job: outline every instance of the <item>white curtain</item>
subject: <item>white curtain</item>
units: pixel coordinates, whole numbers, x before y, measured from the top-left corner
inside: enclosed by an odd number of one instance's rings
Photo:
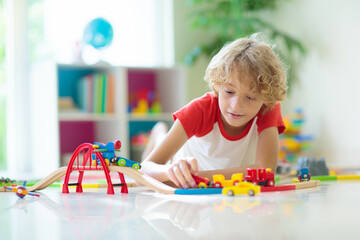
[[[29,59],[28,24],[31,15],[28,11],[29,0],[8,0],[6,4],[7,20],[6,31],[6,80],[8,85],[7,106],[7,159],[9,174],[14,177],[42,177],[48,174],[59,166],[59,141],[57,107],[57,74],[55,68],[55,61],[63,63],[72,63],[76,41],[81,41],[84,28],[89,21],[97,17],[104,17],[111,23],[114,30],[114,37],[112,45],[103,51],[97,60],[102,60],[114,65],[135,66],[163,66],[172,65],[174,61],[173,36],[172,1],[160,0],[44,0],[44,41],[35,48],[35,52],[38,56],[37,61],[30,63]]]
[[[102,17],[110,22],[114,30],[114,38],[110,47],[98,53],[94,49],[85,47],[84,52],[84,60],[88,63],[93,63],[99,59],[103,60],[115,65],[138,66],[157,66],[171,65],[174,58],[167,55],[173,55],[172,38],[172,16],[171,1],[167,0],[72,0],[45,0],[45,23],[46,35],[60,62],[71,62],[74,55],[75,43],[82,40],[84,30],[87,23],[96,18]]]

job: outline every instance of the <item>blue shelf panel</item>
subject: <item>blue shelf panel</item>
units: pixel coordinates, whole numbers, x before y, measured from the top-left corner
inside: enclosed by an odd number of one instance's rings
[[[141,133],[145,133],[151,130],[153,127],[157,122],[158,121],[132,121],[134,122],[129,122],[129,130],[130,138],[135,135]]]
[[[97,72],[93,69],[78,69],[63,67],[59,67],[58,70],[58,76],[59,82],[58,80],[59,97],[72,97],[75,101],[77,97],[77,84],[78,80],[82,78],[82,77],[92,73]]]

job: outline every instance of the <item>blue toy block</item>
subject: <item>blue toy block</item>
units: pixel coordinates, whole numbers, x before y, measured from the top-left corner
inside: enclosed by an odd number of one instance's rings
[[[199,188],[200,189],[179,189],[175,190],[175,194],[184,195],[195,195],[212,194],[222,194],[222,188],[207,188],[203,189]]]

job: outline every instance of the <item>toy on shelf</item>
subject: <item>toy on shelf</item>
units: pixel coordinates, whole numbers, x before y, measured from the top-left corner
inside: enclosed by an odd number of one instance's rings
[[[149,132],[141,131],[136,134],[132,135],[130,141],[131,145],[130,152],[131,159],[136,160],[134,161],[141,162],[142,160],[144,151],[149,141],[150,131]]]
[[[148,144],[149,140],[150,133],[146,133],[142,132],[132,136],[130,142],[131,140],[131,146],[141,146],[145,147]]]
[[[309,149],[311,145],[311,141],[313,140],[313,135],[305,135],[300,132],[302,128],[304,123],[304,117],[303,110],[300,108],[294,110],[294,113],[289,117],[285,117],[283,118],[285,125],[286,129],[285,129],[284,133],[279,136],[279,160],[283,162],[287,162],[294,163],[299,155],[305,150]]]
[[[329,175],[329,170],[327,166],[326,165],[325,159],[323,158],[318,159],[314,158],[300,157],[299,159],[298,157],[297,173],[299,174],[301,169],[304,168],[308,168],[309,172],[312,176],[322,176]]]
[[[221,188],[229,186],[234,186],[239,183],[243,181],[243,174],[241,173],[237,173],[232,175],[231,180],[225,180],[225,179],[224,175],[219,174],[217,175],[213,175],[213,180],[214,188]]]
[[[254,195],[259,193],[260,191],[260,187],[251,183],[247,182],[241,182],[237,184],[238,185],[223,188],[222,193],[223,195],[234,196],[234,195],[247,194],[250,196],[254,196]]]
[[[298,178],[300,182],[305,181],[309,181],[311,177],[311,173],[310,175],[308,168],[301,168],[300,171],[300,175],[299,173]]]
[[[199,187],[200,188],[205,189],[203,188],[211,187],[209,188],[213,187],[213,183],[207,178],[203,178],[199,176],[193,175],[192,173],[192,176],[195,181],[195,182]]]
[[[248,168],[247,171],[247,176],[245,176],[245,181],[255,183],[258,185],[263,186],[267,186],[271,187],[275,186],[275,182],[274,177],[275,179],[274,173],[272,173],[270,168],[263,169],[265,168],[254,169]]]
[[[23,185],[20,185],[16,187],[12,187],[4,186],[4,189],[9,190],[16,193],[16,194],[19,198],[23,198],[27,195],[35,196],[40,197],[40,195],[38,194],[33,193],[28,191],[26,187],[26,181],[24,181]]]
[[[116,158],[115,152],[120,152],[121,144],[120,140],[116,140],[115,142],[109,142],[106,144],[95,142],[93,146],[95,150],[93,151],[96,152],[100,152],[105,161],[107,166],[111,163],[115,163],[117,160],[117,156]],[[100,160],[97,158],[96,160],[96,156],[94,152],[91,156],[92,158],[92,164],[93,166],[100,165]]]
[[[138,114],[157,113],[161,113],[162,111],[162,107],[158,94],[151,90],[144,89],[140,89],[133,93],[129,94],[129,111],[132,113]]]

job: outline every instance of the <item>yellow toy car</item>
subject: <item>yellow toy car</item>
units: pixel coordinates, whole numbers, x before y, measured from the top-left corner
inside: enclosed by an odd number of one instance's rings
[[[254,196],[254,195],[259,193],[260,191],[260,187],[251,183],[247,182],[241,182],[236,185],[237,186],[232,186],[223,188],[222,193],[224,195],[232,196],[242,194],[247,194],[250,196]]]
[[[224,175],[220,174],[216,175],[213,175],[213,184],[214,188],[221,188],[229,186],[234,186],[243,181],[243,173],[237,173],[232,175],[231,180],[225,180],[225,179]]]

